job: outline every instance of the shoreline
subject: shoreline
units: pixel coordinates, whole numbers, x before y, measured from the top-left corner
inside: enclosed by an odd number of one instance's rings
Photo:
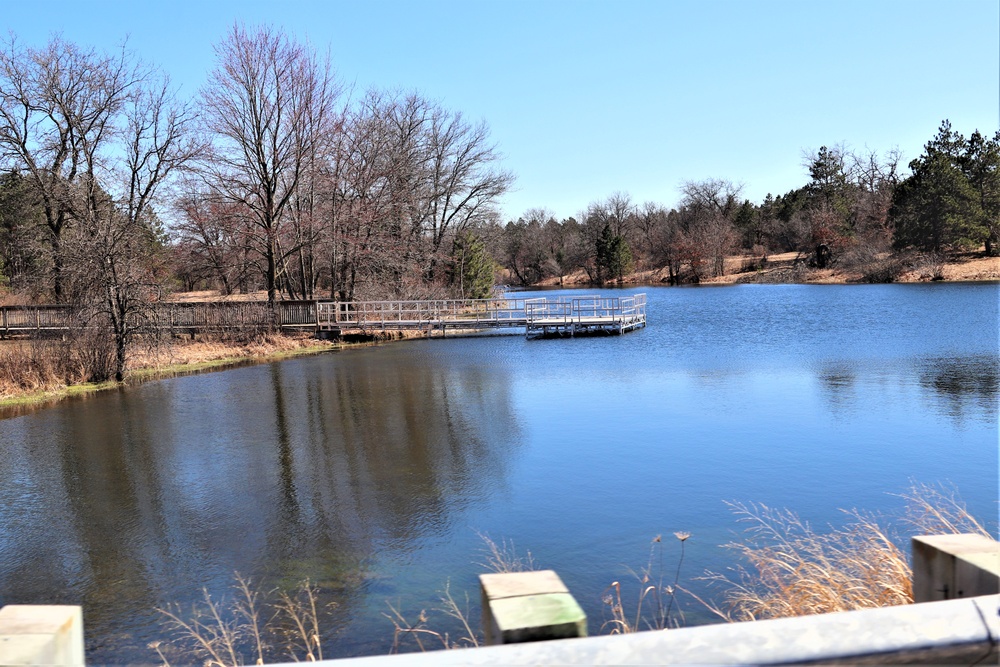
[[[132,387],[146,382],[254,365],[374,345],[391,340],[364,342],[333,342],[316,339],[307,340],[278,334],[271,339],[279,342],[270,349],[254,351],[252,346],[235,344],[211,343],[220,350],[220,356],[168,363],[143,365],[132,370],[122,382],[111,380],[98,383],[86,383],[65,385],[45,389],[11,393],[0,398],[0,419],[17,416],[55,405],[63,401],[87,397],[98,393]],[[193,347],[182,343],[176,346],[172,352],[183,352],[185,347]]]
[[[725,260],[726,273],[721,276],[703,278],[698,282],[686,282],[681,285],[730,285],[752,283],[775,284],[864,284],[948,282],[989,282],[1000,281],[1000,257],[988,257],[979,252],[955,253],[938,266],[919,266],[906,268],[890,280],[866,280],[863,271],[859,269],[845,270],[837,267],[821,269],[804,266],[805,256],[794,252],[771,255],[761,268],[746,271],[740,270],[756,259],[748,256],[729,256]],[[625,276],[621,283],[605,283],[605,287],[646,285],[653,286],[669,284],[666,266],[635,271]],[[582,269],[564,276],[548,278],[529,286],[539,288],[577,288],[602,286],[592,282]]]
[[[44,389],[15,392],[0,396],[0,420],[17,416],[55,405],[63,401],[85,398],[98,393],[129,388],[146,382],[230,369],[346,350],[357,349],[425,337],[409,331],[375,335],[363,340],[329,341],[299,334],[272,334],[265,343],[230,343],[215,341],[175,341],[168,352],[169,357],[179,356],[187,360],[159,363],[146,359],[144,363],[130,371],[125,380],[118,382],[113,380],[56,386]],[[190,354],[191,349],[205,347],[211,350],[208,354]]]
[[[145,358],[122,382],[109,381],[55,386],[46,388],[10,392],[0,397],[0,419],[18,416],[68,400],[83,398],[97,393],[130,387],[144,382],[265,363],[423,337],[401,334],[362,341],[325,341],[318,338],[281,334],[272,335],[264,342],[251,344],[202,341],[200,346],[209,350],[198,352],[199,342],[174,341],[169,346],[167,364],[158,358]],[[801,269],[798,280],[768,280],[752,279],[771,272],[789,273],[796,253],[787,253],[793,257],[776,256],[769,262],[767,269],[748,272],[735,272],[683,286],[728,286],[749,283],[786,284],[869,284],[854,273],[832,269]],[[1000,282],[1000,257],[971,257],[964,260],[945,262],[940,280],[931,280],[912,270],[904,273],[892,282],[907,284],[934,282]],[[661,269],[632,272],[619,284],[606,284],[602,287],[667,286]],[[548,289],[598,287],[586,279],[586,274],[581,271],[561,278],[551,278],[528,287]],[[745,258],[729,258],[727,262],[742,263]]]

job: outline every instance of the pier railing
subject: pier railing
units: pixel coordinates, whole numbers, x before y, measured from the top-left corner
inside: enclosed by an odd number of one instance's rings
[[[645,317],[646,294],[640,294],[629,297],[582,296],[565,299],[550,299],[544,298],[528,299],[525,304],[526,318],[529,323],[534,323],[542,320],[580,323],[586,320],[599,320],[603,318],[616,318]]]
[[[366,301],[281,301],[272,306],[263,301],[191,302],[157,302],[133,314],[145,328],[176,333],[220,332],[239,327],[269,327],[314,329],[318,331],[350,329],[414,329],[439,330],[507,328],[525,328],[528,332],[567,333],[601,330],[621,333],[645,324],[646,294],[638,294],[630,297],[604,297],[597,295],[566,297]],[[68,305],[0,306],[0,336],[67,330],[73,327],[74,311]]]
[[[525,298],[496,298],[492,299],[365,301],[343,302],[317,302],[317,321],[320,327],[329,326],[347,327],[354,326],[361,328],[420,327],[443,321],[452,321],[474,325],[503,324],[523,320],[525,316]]]

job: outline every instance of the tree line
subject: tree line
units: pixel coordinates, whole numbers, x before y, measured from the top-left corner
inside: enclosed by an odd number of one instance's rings
[[[174,279],[182,289],[217,284],[225,293],[265,289],[269,300],[325,296],[344,299],[421,290],[421,285],[452,283],[453,258],[464,230],[479,227],[496,216],[496,204],[514,180],[501,166],[487,127],[416,93],[374,89],[361,93],[345,90],[327,59],[275,29],[235,26],[216,47],[216,65],[196,99],[178,100],[166,77],[124,49],[109,56],[56,38],[39,50],[10,39],[0,55],[0,167],[2,171],[3,254],[0,269],[13,286],[56,301],[73,301],[80,277],[95,274],[80,261],[100,253],[76,251],[103,224],[133,231],[148,242],[133,244],[131,262],[150,270],[143,278],[150,286]]]
[[[915,251],[940,255],[946,251],[985,248],[986,255],[997,256],[1000,227],[1000,132],[989,138],[976,130],[968,139],[955,131],[946,119],[918,158],[909,163],[910,175],[901,174],[900,152],[852,151],[842,146],[824,147],[807,156],[808,182],[799,188],[754,203],[742,197],[742,186],[721,178],[683,182],[679,204],[670,208],[654,202],[639,204],[620,191],[592,204],[579,216],[558,220],[545,208],[528,209],[518,220],[485,230],[493,254],[503,264],[514,284],[530,284],[582,270],[592,283],[619,281],[633,270],[660,270],[671,285],[722,275],[727,270],[725,257],[739,254],[747,258],[740,269],[762,267],[771,253],[798,252],[815,267],[838,265],[848,269],[869,267],[891,257]]]
[[[420,295],[453,286],[479,296],[483,282],[482,242],[468,232],[495,218],[497,202],[514,180],[502,167],[487,127],[416,93],[374,89],[359,93],[344,88],[327,59],[278,30],[236,25],[215,48],[216,62],[203,89],[192,99],[180,99],[167,76],[123,47],[112,54],[84,48],[58,37],[38,49],[9,37],[0,54],[0,282],[30,299],[75,305],[84,328],[111,333],[113,375],[122,376],[129,348],[144,332],[145,310],[167,290],[217,287],[226,293],[266,290],[268,299],[359,298]]]
[[[876,153],[824,147],[807,158],[809,181],[800,188],[754,203],[742,197],[742,186],[721,178],[682,183],[679,204],[636,203],[624,192],[593,202],[579,216],[558,220],[544,208],[533,209],[504,225],[496,207],[513,183],[486,126],[417,93],[375,88],[358,92],[342,84],[329,59],[277,29],[234,26],[215,48],[215,63],[198,95],[183,100],[165,74],[124,47],[110,54],[55,38],[39,48],[23,44],[12,34],[0,48],[0,286],[32,301],[72,304],[82,331],[93,332],[94,355],[106,359],[104,375],[122,376],[130,349],[150,330],[149,305],[172,290],[218,289],[225,294],[265,290],[268,300],[331,298],[340,300],[490,295],[496,277],[523,285],[582,271],[591,283],[619,282],[635,269],[661,269],[672,285],[724,274],[727,255],[742,254],[759,266],[774,252],[800,251],[818,265],[862,263],[910,248],[933,253],[984,245],[988,254],[996,254],[1000,202],[1000,134],[961,136],[946,121],[903,176],[898,152]]]

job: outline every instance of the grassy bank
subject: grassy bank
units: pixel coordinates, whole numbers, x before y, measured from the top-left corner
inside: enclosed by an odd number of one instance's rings
[[[247,364],[263,363],[373,344],[369,342],[335,343],[301,335],[272,334],[249,343],[214,340],[190,340],[174,339],[135,353],[131,370],[124,382],[92,382],[76,381],[80,372],[60,361],[57,346],[44,341],[0,341],[0,411],[16,413],[52,404],[65,399],[81,397],[146,381],[229,368]]]

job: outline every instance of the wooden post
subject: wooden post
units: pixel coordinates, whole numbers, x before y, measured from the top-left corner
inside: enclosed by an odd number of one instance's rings
[[[482,606],[482,620],[486,644],[504,644],[587,636],[586,616],[556,573],[551,570],[539,571],[480,575]]]
[[[9,605],[0,609],[0,662],[4,665],[48,665],[81,666],[85,665],[82,611],[80,606],[42,605]]]
[[[917,536],[912,538],[913,584],[914,603],[988,595],[1000,592],[1000,543],[988,537],[977,534],[952,534],[948,535]]]

